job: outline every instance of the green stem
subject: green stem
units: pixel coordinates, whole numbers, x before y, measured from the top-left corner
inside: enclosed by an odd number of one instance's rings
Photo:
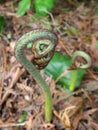
[[[47,84],[40,74],[39,72],[33,64],[28,60],[24,54],[24,48],[28,46],[27,45],[32,43],[31,50],[33,47],[33,52],[35,57],[40,58],[42,58],[43,55],[43,59],[42,61],[46,59],[44,58],[48,56],[47,55],[52,53],[53,56],[53,50],[57,41],[57,38],[55,34],[47,30],[38,29],[33,31],[32,31],[24,35],[18,40],[16,45],[15,48],[15,55],[17,59],[31,74],[36,81],[37,83],[43,91],[45,99],[45,120],[48,122],[50,122],[52,118],[52,106],[53,106],[52,102],[52,98],[50,90]],[[42,49],[41,46],[44,45],[44,46]],[[47,49],[46,47],[47,44]],[[52,57],[51,55],[50,58]],[[49,59],[48,60],[49,62]]]
[[[71,75],[72,79],[71,77],[71,83],[69,87],[70,91],[74,91],[76,81],[77,77],[77,71],[75,70],[72,71],[72,77]]]

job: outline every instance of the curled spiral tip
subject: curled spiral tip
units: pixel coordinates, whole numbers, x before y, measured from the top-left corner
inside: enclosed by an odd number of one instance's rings
[[[72,64],[78,56],[83,57],[86,61],[88,63],[80,65],[78,62],[77,66],[78,68],[85,69],[89,68],[91,65],[91,60],[90,56],[86,53],[82,51],[76,51],[73,53],[72,60]]]

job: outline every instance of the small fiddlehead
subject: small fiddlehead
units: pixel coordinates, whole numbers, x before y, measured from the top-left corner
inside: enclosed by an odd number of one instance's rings
[[[86,61],[87,63],[86,64],[82,64],[82,66],[79,62],[77,65],[78,68],[85,69],[89,68],[91,65],[91,60],[90,56],[86,53],[82,51],[75,51],[72,56],[72,63],[75,61],[78,56],[83,57]]]
[[[47,121],[51,121],[52,115],[52,98],[50,90],[47,84],[40,74],[38,70],[36,69],[35,65],[39,68],[43,68],[49,62],[53,55],[54,49],[57,42],[57,38],[55,34],[47,30],[40,29],[36,29],[38,30],[35,30],[25,34],[18,40],[16,45],[15,46],[15,55],[18,61],[31,73],[33,77],[36,81],[40,87],[43,91],[45,99],[45,120]],[[24,54],[24,50],[25,48],[29,48],[31,49],[34,56],[33,63],[28,60]]]

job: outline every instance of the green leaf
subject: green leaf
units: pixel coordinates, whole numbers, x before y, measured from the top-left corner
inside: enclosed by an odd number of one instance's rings
[[[27,10],[29,10],[31,4],[31,0],[21,0],[18,5],[18,7],[17,14],[21,15],[21,16],[25,14]]]
[[[4,16],[0,15],[0,32],[3,32],[6,24]]]
[[[25,120],[27,116],[28,115],[26,111],[24,111],[20,117],[18,121],[18,123],[23,123]]]
[[[98,66],[95,66],[94,70],[97,71],[98,71]]]
[[[77,36],[78,34],[78,30],[73,26],[71,26],[71,29],[73,33]]]
[[[97,16],[98,14],[98,7],[95,7],[93,11]]]
[[[67,27],[66,26],[63,28],[68,36],[71,36],[71,33]]]
[[[52,59],[48,65],[45,69],[46,74],[51,75],[52,75],[53,79],[55,80],[68,68],[69,68],[72,63],[71,57],[67,55],[63,55],[57,52],[56,51]],[[66,90],[74,91],[76,87],[77,88],[79,86],[83,77],[86,72],[86,71],[82,69],[79,69],[75,70],[71,70],[70,73],[69,71],[67,75],[61,78],[58,82],[58,84],[62,85],[65,89],[66,87]]]
[[[34,7],[35,13],[36,13],[40,16],[46,16],[47,14],[47,12],[51,11],[51,10],[53,7],[55,3],[55,0],[34,0]]]

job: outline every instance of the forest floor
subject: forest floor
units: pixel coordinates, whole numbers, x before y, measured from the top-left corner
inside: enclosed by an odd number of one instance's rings
[[[34,10],[31,8],[25,15],[20,17],[16,14],[17,6],[17,0],[15,2],[8,0],[1,4],[0,5],[0,13],[5,17],[6,25],[5,29],[0,35],[0,130],[45,130],[98,130],[98,2],[93,0],[87,3],[81,2],[77,7],[75,4],[66,2],[62,0],[56,4],[49,16],[42,18],[39,17],[34,14]],[[56,84],[54,79],[46,75],[42,69],[40,72],[41,74],[50,86],[51,91],[53,99],[53,117],[51,123],[46,123],[44,119],[44,98],[41,90],[33,78],[26,70],[24,67],[22,67],[16,59],[14,53],[14,47],[16,43],[19,38],[23,34],[37,28],[43,28],[51,30],[57,35],[58,39],[58,43],[55,50],[62,54],[66,54],[67,55],[72,56],[73,52],[77,50],[83,51],[89,54],[91,58],[92,62],[91,67],[87,69],[87,73],[83,78],[81,83],[75,91],[68,93],[62,88],[60,84]]]

